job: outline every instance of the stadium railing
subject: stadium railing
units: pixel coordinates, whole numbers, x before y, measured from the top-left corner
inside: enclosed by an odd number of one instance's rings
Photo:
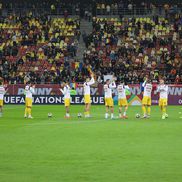
[[[92,15],[98,15],[107,15],[112,16],[112,15],[133,16],[155,15],[159,15],[164,16],[165,14],[165,10],[166,9],[157,7],[155,8],[139,8],[135,7],[131,10],[130,10],[127,8],[119,8],[115,9],[111,8],[109,12],[105,9],[100,9],[96,8],[96,9],[92,11],[96,13]],[[54,10],[50,10],[52,9],[47,7],[37,8],[23,8],[15,7],[15,8],[8,9],[10,8],[3,8],[3,14],[9,14],[13,13],[18,15],[22,15],[27,13],[28,12],[32,12],[33,15],[45,14],[52,15],[64,15],[66,10],[68,15],[80,15],[80,13],[82,10],[75,9],[75,7],[69,8],[57,8]],[[168,12],[169,14],[182,13],[182,7],[178,7],[180,8],[170,8]]]

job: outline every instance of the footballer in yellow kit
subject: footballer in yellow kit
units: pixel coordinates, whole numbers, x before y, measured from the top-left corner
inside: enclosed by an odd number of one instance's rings
[[[130,91],[129,90],[129,87],[126,85],[124,85],[124,80],[123,82],[119,82],[121,83],[117,86],[118,97],[119,113],[119,117],[125,119],[129,118],[128,117],[126,113],[128,108],[128,103],[126,97],[126,90]],[[124,111],[122,116],[122,114],[122,107],[124,107]]]
[[[70,95],[70,91],[71,89],[67,81],[66,82],[62,82],[64,83],[62,84],[64,88],[59,90],[64,94],[64,103],[66,111],[65,119],[66,118],[70,118],[70,97],[71,99]]]
[[[33,118],[31,113],[32,111],[32,102],[33,96],[32,96],[35,92],[35,88],[34,84],[33,87],[30,82],[28,82],[25,88],[25,98],[26,96],[25,101],[25,112],[24,117],[27,118],[27,117],[31,119]]]
[[[104,87],[105,103],[106,111],[105,115],[105,119],[108,119],[109,113],[108,115],[109,109],[111,114],[111,119],[114,119],[114,109],[113,105],[114,106],[113,102],[112,93],[112,89],[116,88],[116,85],[114,79],[112,80],[107,79],[105,84]]]
[[[87,78],[85,83],[83,84],[84,94],[84,101],[85,105],[84,114],[86,118],[89,118],[90,116],[90,109],[91,103],[90,90],[90,86],[94,84],[95,82],[93,73],[91,73],[91,80],[89,77]]]
[[[6,91],[5,92],[5,87],[3,85],[3,81],[4,80],[0,79],[0,117],[2,117],[3,107],[4,95]]]
[[[159,81],[160,82],[157,88],[157,92],[159,92],[159,106],[161,110],[162,114],[162,119],[164,119],[168,118],[168,114],[166,112],[167,105],[168,99],[168,87],[166,84],[165,86],[164,79],[161,78]]]
[[[144,90],[142,102],[143,118],[150,118],[151,110],[151,95],[153,87],[151,81],[151,79],[150,81],[147,77],[142,85],[143,88],[144,86]]]

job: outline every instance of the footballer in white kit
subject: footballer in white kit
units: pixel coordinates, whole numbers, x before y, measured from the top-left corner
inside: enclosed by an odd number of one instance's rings
[[[90,111],[91,101],[90,90],[90,86],[94,84],[95,82],[93,73],[91,73],[91,80],[89,77],[87,78],[85,83],[83,85],[84,95],[84,99],[85,107],[84,114],[86,118],[90,117]]]
[[[28,115],[28,118],[32,119],[33,118],[32,115],[32,106],[33,98],[33,94],[35,94],[35,85],[31,85],[31,84],[29,81],[25,87],[25,92],[24,90],[25,98],[25,112],[24,116],[26,119]]]
[[[162,119],[164,119],[168,117],[168,114],[166,112],[166,108],[168,104],[168,84],[167,86],[164,82],[164,79],[160,79],[159,81],[160,83],[157,88],[157,92],[159,92],[159,106],[161,110],[162,114]]]
[[[127,119],[128,118],[126,113],[128,108],[128,102],[126,96],[126,91],[129,91],[129,87],[126,85],[124,85],[124,82],[119,82],[121,83],[117,86],[118,98],[119,113],[119,117],[125,119]],[[124,111],[122,116],[122,114],[122,107],[124,107]]]
[[[3,83],[4,82],[0,81],[0,117],[2,117],[3,107],[4,97],[5,92],[6,94],[5,87],[3,85]]]
[[[116,85],[114,80],[111,80],[111,81],[108,79],[107,79],[105,84],[104,87],[105,103],[106,111],[105,115],[105,119],[108,119],[109,114],[108,113],[110,108],[111,118],[112,120],[114,117],[114,113],[113,115],[114,111],[114,105],[112,95],[112,89],[116,88]]]
[[[63,85],[63,89],[61,89],[59,90],[63,93],[64,97],[64,104],[66,109],[66,113],[65,118],[70,118],[70,99],[71,99],[70,95],[70,91],[71,89],[68,83],[69,82],[64,82]]]
[[[151,96],[153,87],[151,81],[151,79],[150,81],[147,77],[142,85],[142,87],[144,87],[143,97],[142,102],[143,118],[149,118],[151,113]]]

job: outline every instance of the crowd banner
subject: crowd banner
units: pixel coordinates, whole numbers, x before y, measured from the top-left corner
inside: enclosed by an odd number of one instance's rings
[[[63,104],[64,102],[63,96],[60,90],[60,85],[56,84],[36,84],[35,87],[34,104]],[[8,104],[23,104],[24,96],[24,91],[25,85],[20,85],[16,84],[18,85],[8,85],[7,88],[7,92],[5,96],[5,103]],[[171,105],[182,105],[182,85],[169,85],[168,98],[168,104]],[[142,96],[142,92],[141,87],[139,84],[131,84],[133,85],[129,85],[131,93],[132,94],[127,96],[127,98],[130,106],[131,105],[141,105]],[[104,104],[104,97],[103,86],[104,85],[100,84],[99,85],[92,87],[91,88],[92,104]],[[77,95],[72,97],[72,104],[83,104],[84,100],[83,99],[83,87],[79,85],[81,84],[75,84],[75,83],[71,85],[73,85],[75,89],[77,94],[75,94]],[[152,100],[152,104],[154,105],[158,104],[159,95],[156,91],[157,87],[157,85],[153,85]],[[114,103],[117,104],[117,90],[113,88],[113,95]]]

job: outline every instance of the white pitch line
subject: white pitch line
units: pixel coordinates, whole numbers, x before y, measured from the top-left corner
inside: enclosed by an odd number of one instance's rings
[[[2,109],[5,110],[10,110],[21,109],[25,109],[21,107],[6,107]]]
[[[93,120],[87,121],[89,120],[79,121],[60,121],[56,122],[42,123],[38,122],[40,123],[34,123],[19,125],[12,125],[15,126],[44,126],[53,125],[68,124],[84,124],[91,123],[95,123],[100,122],[98,123],[105,122],[110,122],[114,120],[107,120],[103,121],[103,119],[99,119],[97,120]],[[11,125],[0,125],[0,127],[2,126],[7,127]]]
[[[91,123],[95,123],[101,121],[101,118],[100,120],[96,120],[86,121],[73,121],[75,122],[71,121],[72,122],[68,121],[62,121],[58,122],[44,123],[39,123],[25,124],[25,126],[40,126],[49,125],[53,125],[68,124],[80,124],[85,123],[83,124]]]

